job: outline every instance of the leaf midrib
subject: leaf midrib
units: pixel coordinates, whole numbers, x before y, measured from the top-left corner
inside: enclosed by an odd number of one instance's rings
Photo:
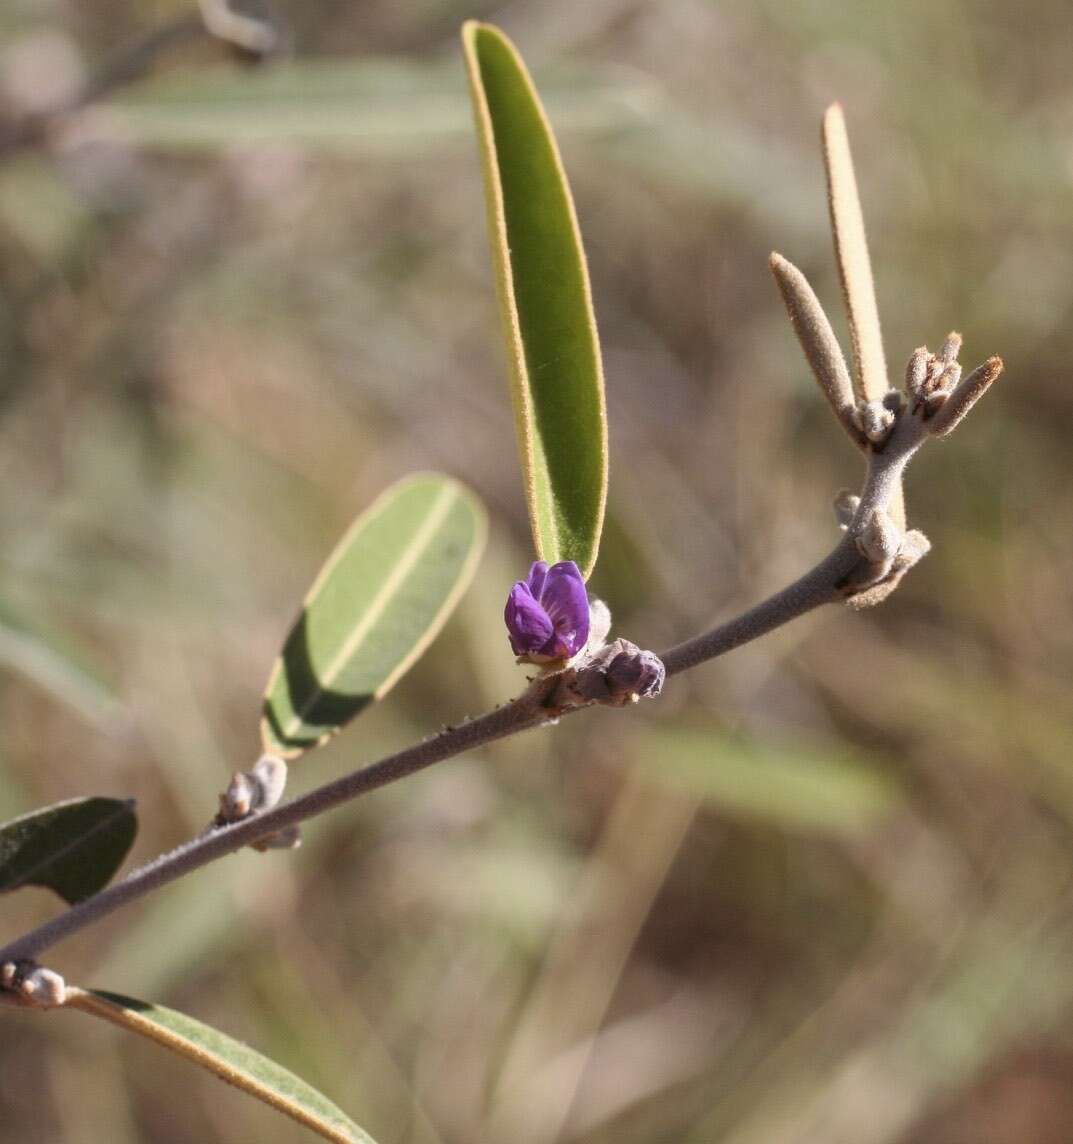
[[[331,686],[341,669],[353,656],[371,630],[387,609],[388,605],[430,544],[434,536],[460,495],[456,487],[449,485],[442,489],[430,508],[428,516],[414,537],[405,553],[370,604],[362,619],[319,677],[318,686],[284,726],[284,738],[290,738],[303,726],[306,717],[323,695],[325,688]]]
[[[52,852],[19,876],[18,880],[1,892],[12,891],[28,884],[40,884],[34,880],[39,872],[65,857],[99,833],[133,810],[136,800],[126,799],[110,814],[61,848]]]

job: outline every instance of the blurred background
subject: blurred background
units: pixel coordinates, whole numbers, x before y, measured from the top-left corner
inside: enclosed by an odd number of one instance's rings
[[[559,135],[586,239],[606,360],[612,448],[609,520],[593,589],[611,604],[616,632],[657,650],[735,613],[802,572],[836,540],[831,497],[860,478],[860,463],[814,388],[765,265],[774,248],[805,269],[842,332],[817,129],[832,98],[847,106],[893,378],[915,346],[961,329],[967,368],[999,352],[1007,374],[953,439],[927,448],[908,476],[909,517],[935,547],[886,606],[860,615],[832,607],[673,681],[662,700],[625,713],[599,711],[439,766],[308,825],[301,851],[230,857],[61,946],[48,962],[72,980],[171,1004],[250,1042],[321,1088],[383,1144],[1069,1144],[1073,1139],[1073,468],[1073,10],[1058,0],[912,0],[892,5],[774,0],[517,0],[507,3],[274,0],[284,50],[262,63],[206,33],[191,0],[5,0],[0,28],[0,815],[80,794],[137,795],[142,826],[133,860],[146,859],[203,828],[231,771],[255,759],[260,696],[273,658],[313,574],[348,522],[392,480],[414,469],[441,468],[477,488],[493,517],[489,553],[451,625],[390,698],[291,773],[296,792],[512,696],[523,685],[501,626],[504,595],[531,558],[487,253],[483,198],[456,33],[466,16],[500,22],[528,57]],[[158,1049],[77,1014],[5,1014],[0,1034],[0,1140],[26,1144],[302,1141],[310,1134]],[[0,940],[58,912],[44,890],[3,899]]]

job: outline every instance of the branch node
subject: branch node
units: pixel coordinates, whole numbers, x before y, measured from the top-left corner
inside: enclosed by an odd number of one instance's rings
[[[67,991],[64,978],[54,971],[40,966],[31,959],[21,959],[14,961],[9,961],[0,966],[0,997],[4,1002],[26,1007],[45,1009],[59,1007],[65,1003]]]
[[[930,543],[922,532],[910,529],[904,536],[897,552],[883,573],[870,584],[848,596],[846,600],[847,605],[855,610],[862,610],[876,605],[887,599],[899,585],[906,572],[930,551]]]
[[[662,660],[653,652],[642,649],[628,640],[618,638],[607,644],[585,661],[562,672],[555,688],[548,699],[547,708],[557,716],[576,708],[597,704],[614,707],[622,707],[660,694],[665,681],[666,671]]]
[[[288,770],[286,762],[280,757],[266,754],[262,756],[249,772],[235,772],[227,789],[220,797],[220,808],[209,829],[233,824],[272,808],[279,803],[285,789]],[[300,845],[300,835],[297,827],[289,827],[250,844],[260,852],[270,849],[291,849]]]
[[[890,390],[882,399],[860,402],[854,409],[852,414],[854,423],[858,430],[874,446],[878,448],[885,444],[893,429],[900,402],[897,394]]]
[[[885,510],[878,509],[873,511],[855,538],[855,543],[858,551],[871,565],[888,569],[901,548],[904,538],[902,532]]]

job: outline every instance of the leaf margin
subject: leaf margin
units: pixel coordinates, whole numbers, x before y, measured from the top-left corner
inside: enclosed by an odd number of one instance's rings
[[[150,1040],[208,1071],[223,1081],[257,1099],[336,1144],[376,1144],[373,1138],[355,1123],[336,1105],[306,1081],[252,1047],[180,1011],[106,991],[68,987],[64,1007],[94,1016]],[[272,1071],[297,1083],[298,1087],[309,1091],[338,1115],[341,1128],[294,1101],[211,1049],[143,1015],[146,1010],[175,1016],[265,1062]]]
[[[488,529],[487,512],[477,494],[459,479],[433,471],[423,471],[410,474],[392,483],[357,515],[331,550],[306,593],[274,661],[263,694],[259,724],[262,749],[292,761],[325,744],[342,731],[350,719],[324,732],[315,742],[288,746],[273,730],[267,713],[280,675],[285,667],[285,652],[293,633],[342,559],[346,556],[355,540],[389,503],[414,485],[433,477],[443,483],[444,489],[453,488],[472,511],[474,526],[473,541],[468,554],[459,569],[453,585],[419,639],[372,693],[370,703],[381,700],[423,654],[438,636],[472,581],[486,544]]]

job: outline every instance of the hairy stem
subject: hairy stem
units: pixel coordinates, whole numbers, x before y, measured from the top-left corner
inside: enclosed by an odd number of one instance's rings
[[[200,836],[159,857],[61,915],[0,949],[0,963],[37,957],[51,946],[92,924],[117,909],[247,845],[461,753],[548,722],[559,713],[546,706],[558,683],[556,675],[539,679],[525,694],[501,707],[348,774],[267,811]],[[871,453],[859,508],[844,537],[829,555],[799,579],[739,616],[662,654],[668,675],[679,673],[748,643],[815,608],[845,597],[845,586],[867,575],[868,566],[856,543],[873,512],[886,511],[901,494],[901,475],[926,434],[921,420],[903,411],[882,451]]]

